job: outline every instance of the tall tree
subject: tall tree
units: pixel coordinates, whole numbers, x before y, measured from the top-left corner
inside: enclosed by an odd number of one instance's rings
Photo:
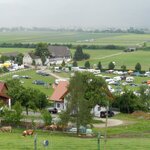
[[[17,55],[16,59],[16,63],[20,64],[19,65],[23,64],[23,56],[25,56],[21,53]]]
[[[82,50],[82,47],[81,46],[77,46],[73,59],[77,61],[79,61],[84,59],[84,54]]]
[[[64,65],[66,65],[64,60],[63,59],[61,66],[64,67],[66,66]]]
[[[90,67],[90,62],[88,61],[86,61],[84,65],[86,69],[89,69]]]
[[[100,71],[102,69],[102,65],[100,61],[99,61],[97,65],[97,67]]]
[[[108,66],[108,69],[112,69],[111,70],[115,68],[115,64],[112,62],[110,62]]]
[[[50,52],[49,52],[47,43],[38,43],[36,48],[35,51],[35,55],[40,57],[42,61],[43,65],[44,65],[45,62],[47,57],[50,57]]]
[[[141,70],[141,64],[139,63],[138,62],[135,66],[135,70],[140,72]]]
[[[70,79],[70,83],[68,89],[69,93],[67,99],[67,109],[66,111],[70,116],[69,120],[75,121],[77,128],[77,135],[79,132],[79,128],[81,125],[85,126],[90,123],[91,123],[92,117],[91,111],[93,107],[97,104],[104,106],[106,105],[109,97],[110,97],[110,93],[107,87],[107,85],[103,78],[99,77],[95,77],[92,73],[82,73],[76,72],[74,76]],[[66,115],[67,117],[63,117],[67,120],[68,116],[69,115]]]
[[[126,66],[124,65],[122,65],[121,68],[124,72],[126,70]]]

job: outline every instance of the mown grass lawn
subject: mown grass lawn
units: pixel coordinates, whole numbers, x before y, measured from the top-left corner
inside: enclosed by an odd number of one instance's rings
[[[47,149],[58,150],[97,150],[98,145],[97,144],[97,138],[81,138],[67,135],[55,133],[52,133],[48,132],[48,133],[40,131],[37,131],[37,150],[42,150],[46,149],[45,147],[44,149],[43,142],[44,140],[48,140],[49,142],[49,147],[48,145]],[[23,137],[22,135],[22,131],[24,130],[13,130],[13,132],[11,133],[0,133],[0,138],[1,140],[0,145],[0,149],[5,150],[33,150],[34,148],[34,136]],[[137,138],[108,138],[106,145],[106,148],[109,150],[149,150],[150,145],[149,138],[139,137],[135,137]],[[104,139],[101,139],[100,142],[100,148],[103,149],[104,149]]]

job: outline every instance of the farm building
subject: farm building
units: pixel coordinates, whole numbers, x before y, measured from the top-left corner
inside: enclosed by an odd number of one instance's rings
[[[34,53],[31,52],[29,53],[24,54],[23,60],[23,64],[26,65],[32,65],[33,61],[35,61],[35,64],[39,66],[42,65],[42,62],[40,57],[39,56],[35,56]]]
[[[50,100],[54,102],[54,107],[59,111],[66,110],[67,103],[66,99],[65,99],[68,93],[68,89],[67,88],[69,84],[69,82],[67,81],[59,81],[58,86],[57,84],[55,88],[54,86],[54,91],[51,97],[50,96]],[[100,105],[96,105],[91,111],[92,115],[93,113],[94,115],[99,117],[100,113],[100,111],[105,110],[105,108],[103,107],[98,106]]]
[[[65,98],[68,93],[67,85],[68,86],[69,85],[68,81],[60,81],[56,87],[54,87],[54,91],[51,97],[50,96],[50,100],[54,102],[54,107],[61,111],[61,110],[65,110],[66,108],[66,102]]]
[[[69,48],[65,46],[48,46],[48,49],[51,55],[48,61],[47,60],[47,65],[50,64],[61,64],[63,60],[66,62],[70,61],[71,59],[71,53]]]

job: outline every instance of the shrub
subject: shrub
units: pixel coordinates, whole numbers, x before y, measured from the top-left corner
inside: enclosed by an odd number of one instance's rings
[[[46,125],[50,125],[52,121],[52,117],[50,113],[46,110],[43,110],[42,113],[42,118],[45,124]]]

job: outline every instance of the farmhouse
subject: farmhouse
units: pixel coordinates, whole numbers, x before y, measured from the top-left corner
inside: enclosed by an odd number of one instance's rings
[[[63,60],[66,62],[70,61],[71,59],[71,53],[69,48],[65,46],[48,46],[48,49],[51,55],[51,56],[48,62],[47,61],[47,65],[50,64],[61,64]]]
[[[54,107],[58,109],[58,111],[66,110],[67,103],[66,99],[67,93],[68,95],[68,90],[67,88],[69,84],[69,82],[67,81],[59,81],[58,85],[56,85],[56,88],[55,86],[54,91],[51,97],[50,96],[50,100],[54,102]],[[105,110],[105,108],[103,107],[98,106],[100,105],[96,105],[91,111],[92,115],[93,113],[94,115],[99,117],[100,113],[100,111]]]
[[[34,60],[35,62],[35,64],[39,66],[43,65],[42,64],[41,58],[39,56],[35,56],[34,53],[31,52],[29,53],[24,54],[23,60],[23,64],[26,65],[32,65],[33,63]]]
[[[67,81],[60,81],[56,87],[54,87],[54,91],[51,97],[50,96],[50,101],[51,99],[54,103],[54,107],[61,111],[61,110],[65,110],[66,108],[66,103],[67,105],[65,98],[68,93],[68,91],[67,87],[69,84],[69,82]]]

